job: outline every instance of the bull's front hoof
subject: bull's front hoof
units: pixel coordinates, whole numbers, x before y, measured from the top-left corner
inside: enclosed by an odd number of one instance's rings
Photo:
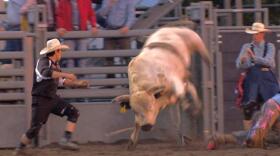
[[[181,146],[185,146],[186,144],[184,139],[182,135],[181,137],[178,137],[177,140],[177,145]]]
[[[135,150],[136,146],[136,145],[133,141],[129,140],[127,147],[127,150],[130,151]]]

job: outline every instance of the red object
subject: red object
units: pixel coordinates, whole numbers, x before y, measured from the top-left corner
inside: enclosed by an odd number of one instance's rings
[[[242,74],[241,72],[238,80],[237,85],[235,89],[235,94],[237,94],[236,101],[236,103],[235,101],[237,107],[239,108],[241,107],[241,103],[244,95],[244,89],[243,87],[244,81],[246,77],[246,72],[242,72]]]
[[[59,0],[59,2],[56,11],[56,16],[57,28],[64,28],[68,31],[72,31],[73,30],[72,23],[72,10],[71,1],[69,0]],[[91,0],[77,0],[78,7],[79,11],[80,26],[80,30],[87,30],[87,22],[89,21],[92,27],[96,27],[96,17],[95,12],[91,6]]]
[[[216,148],[216,143],[215,145],[214,141],[209,141],[207,145],[207,150],[215,150]]]

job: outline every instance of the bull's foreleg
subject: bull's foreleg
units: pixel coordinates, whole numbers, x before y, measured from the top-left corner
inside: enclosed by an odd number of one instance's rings
[[[180,129],[182,129],[181,125],[182,127],[181,116],[181,108],[179,104],[174,105],[176,106],[170,108],[170,114],[171,120],[175,128],[176,132],[176,140],[178,145],[184,146],[186,144],[184,135],[182,134],[182,130]]]
[[[127,150],[134,150],[137,144],[140,132],[141,128],[140,130],[141,127],[137,124],[135,124],[135,127],[130,137],[130,139],[128,143]]]

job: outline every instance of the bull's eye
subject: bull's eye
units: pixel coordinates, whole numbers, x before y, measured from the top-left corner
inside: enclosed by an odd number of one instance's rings
[[[156,99],[160,98],[161,94],[160,92],[156,93],[155,92],[154,96]]]

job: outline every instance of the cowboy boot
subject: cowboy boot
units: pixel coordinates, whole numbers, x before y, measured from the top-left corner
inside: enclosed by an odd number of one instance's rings
[[[246,139],[246,143],[247,147],[264,148],[264,142],[266,135],[267,137],[268,132],[271,128],[279,116],[280,108],[280,107],[275,101],[271,100],[270,100],[264,104],[263,109],[261,113],[260,117],[254,125],[249,131]]]

